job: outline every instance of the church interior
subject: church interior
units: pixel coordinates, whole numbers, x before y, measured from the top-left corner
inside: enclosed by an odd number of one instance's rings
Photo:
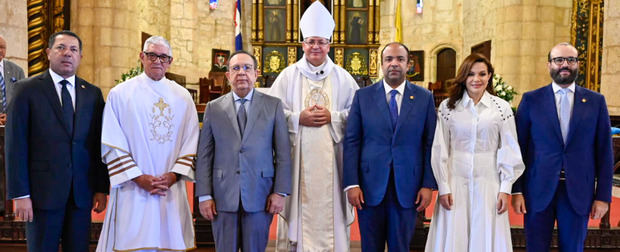
[[[571,42],[579,51],[579,70],[578,85],[600,93],[605,96],[613,128],[620,126],[620,1],[612,0],[240,0],[241,12],[236,16],[236,0],[209,1],[197,0],[0,0],[0,34],[7,42],[6,59],[18,64],[28,76],[34,76],[48,69],[46,53],[48,35],[61,30],[70,30],[78,34],[83,42],[83,56],[77,75],[99,87],[105,96],[118,83],[141,72],[138,56],[146,39],[152,35],[160,35],[170,40],[174,60],[166,76],[189,90],[200,114],[208,102],[230,91],[225,75],[228,56],[235,51],[236,29],[240,32],[243,48],[258,58],[259,77],[255,85],[260,90],[267,89],[282,70],[303,57],[299,20],[305,9],[314,1],[321,1],[333,15],[336,25],[331,42],[330,59],[350,73],[361,87],[371,85],[382,78],[380,53],[383,46],[392,41],[400,41],[409,48],[410,61],[406,79],[433,92],[437,106],[445,98],[460,62],[471,53],[480,53],[489,58],[513,107],[517,107],[523,93],[551,83],[547,67],[548,50],[560,42]],[[586,247],[594,251],[620,251],[620,134],[613,137],[615,171],[613,195],[609,213],[600,221],[590,220]],[[14,220],[12,205],[9,199],[0,222],[0,251],[25,251],[25,237],[24,224]],[[196,240],[200,250],[208,251],[214,246],[209,222],[201,217],[193,203],[193,185],[189,184],[188,196],[194,209]],[[422,251],[435,201],[421,214],[411,246],[412,251]],[[526,247],[522,216],[511,212],[512,239],[516,252]],[[104,216],[104,214],[93,214],[91,244],[96,244]],[[359,249],[360,237],[356,222],[351,228],[351,247]],[[0,129],[0,152],[4,154],[4,125]],[[275,239],[275,220],[269,238]],[[4,156],[0,165],[4,172]]]

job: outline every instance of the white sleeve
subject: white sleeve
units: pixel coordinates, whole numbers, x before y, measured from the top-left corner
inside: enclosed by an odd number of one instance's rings
[[[443,195],[451,193],[450,184],[449,158],[450,156],[450,136],[449,125],[448,123],[450,110],[446,106],[445,100],[439,107],[436,128],[431,153],[431,165],[438,187],[439,195]]]
[[[358,88],[357,84],[353,78],[349,76],[343,75],[345,77],[340,81],[343,83],[332,83],[332,85],[341,85],[341,88],[338,88],[339,92],[344,92],[346,93],[332,94],[334,96],[336,95],[341,98],[345,98],[335,107],[342,108],[342,109],[335,111],[331,111],[331,116],[330,133],[335,144],[336,143],[340,143],[344,138],[345,133],[346,129],[346,122],[353,99],[355,92]]]
[[[199,124],[195,107],[192,102],[188,107],[188,111],[186,111],[186,126],[185,126],[181,136],[183,139],[181,145],[181,149],[179,152],[179,156],[171,170],[173,172],[182,175],[183,180],[194,182],[195,176],[195,159],[197,150],[199,134]]]
[[[511,195],[512,185],[521,175],[524,171],[525,167],[523,162],[517,137],[515,121],[512,110],[507,104],[500,113],[501,117],[500,128],[500,139],[499,148],[497,152],[497,168],[499,169],[500,179],[500,191]]]

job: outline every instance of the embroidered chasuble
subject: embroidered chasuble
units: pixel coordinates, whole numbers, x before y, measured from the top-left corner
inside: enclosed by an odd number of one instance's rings
[[[334,149],[328,125],[324,125],[320,127],[310,127],[300,126],[301,150],[300,198],[302,209],[301,225],[304,247],[313,248],[334,248],[334,226],[333,215],[334,197],[318,197],[318,195],[330,195],[334,193],[334,174],[335,160]],[[302,90],[304,105],[304,109],[311,107],[316,104],[329,108],[329,102],[331,98],[331,85],[330,78],[328,77],[320,81],[312,81],[304,77]]]
[[[103,117],[102,146],[102,158],[108,166],[111,187],[110,198],[102,230],[96,251],[172,250],[181,251],[195,248],[195,243],[192,217],[187,197],[186,181],[194,181],[194,158],[196,154],[199,130],[197,114],[194,103],[188,91],[173,81],[164,78],[155,82],[143,73],[113,88],[108,95]],[[182,176],[168,189],[165,196],[153,195],[138,186],[132,179],[145,173],[157,177],[171,171]]]

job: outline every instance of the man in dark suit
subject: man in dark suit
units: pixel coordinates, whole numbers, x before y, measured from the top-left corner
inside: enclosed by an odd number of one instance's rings
[[[604,97],[600,94],[575,85],[575,80],[578,74],[578,51],[569,43],[561,43],[552,48],[548,56],[548,66],[553,82],[546,86],[524,94],[518,109],[516,118],[519,143],[526,167],[525,173],[513,186],[513,207],[518,214],[524,213],[527,251],[549,251],[553,228],[557,219],[560,251],[583,251],[587,230],[588,218],[599,219],[607,212],[611,198],[613,166],[610,130],[610,121]]]
[[[62,242],[63,251],[88,251],[91,216],[91,208],[100,213],[105,209],[107,193],[109,189],[109,182],[106,166],[101,162],[100,144],[102,111],[105,104],[100,89],[74,75],[82,57],[82,43],[77,35],[69,31],[61,31],[50,36],[49,46],[46,50],[50,66],[49,70],[39,75],[19,82],[13,98],[9,106],[6,130],[6,163],[8,182],[8,197],[14,200],[17,218],[25,221],[28,251],[58,251],[59,242]]]
[[[387,241],[389,251],[409,251],[408,247],[413,236],[416,219],[416,211],[423,211],[430,203],[432,189],[437,187],[430,164],[430,157],[436,122],[436,116],[433,96],[429,91],[405,81],[405,73],[408,68],[408,48],[400,43],[393,42],[386,45],[382,52],[382,69],[385,77],[383,81],[357,91],[354,98],[348,119],[344,144],[344,185],[350,203],[357,208],[358,213],[363,251],[384,251],[385,242]]]
[[[291,193],[291,156],[287,124],[282,103],[279,99],[254,90],[253,86],[257,76],[257,62],[254,56],[244,51],[237,51],[230,56],[227,75],[232,87],[232,92],[208,103],[205,112],[199,141],[196,174],[196,194],[199,198],[200,213],[207,219],[212,221],[214,238],[217,251],[237,252],[240,248],[244,251],[264,251],[267,245],[270,225],[274,215],[283,211],[285,196]]]

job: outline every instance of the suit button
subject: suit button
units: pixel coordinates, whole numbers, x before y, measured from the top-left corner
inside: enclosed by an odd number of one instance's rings
[[[236,174],[240,174],[240,171],[238,170],[237,169]]]

